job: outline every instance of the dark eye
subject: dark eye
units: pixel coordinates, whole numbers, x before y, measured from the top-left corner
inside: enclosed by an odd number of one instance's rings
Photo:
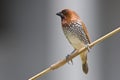
[[[67,10],[63,10],[62,12],[64,15],[67,14]]]

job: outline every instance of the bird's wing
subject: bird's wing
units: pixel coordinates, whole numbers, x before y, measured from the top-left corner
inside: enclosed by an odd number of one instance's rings
[[[73,26],[76,27],[76,29],[78,29],[78,30],[74,30],[77,35],[79,37],[80,40],[84,41],[85,44],[87,44],[90,43],[90,40],[86,26],[84,25],[84,23],[81,22],[73,23]],[[74,25],[75,24],[75,25]],[[74,29],[75,29],[75,28]]]
[[[89,43],[91,43],[89,35],[86,27],[84,23],[82,23],[82,27],[84,31],[86,34],[85,34],[87,39]]]

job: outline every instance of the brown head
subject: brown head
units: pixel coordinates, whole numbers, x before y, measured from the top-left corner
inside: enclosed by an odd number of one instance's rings
[[[59,12],[55,14],[61,17],[62,24],[69,23],[72,21],[80,19],[76,12],[73,11],[69,9],[65,9],[63,10],[60,12]]]

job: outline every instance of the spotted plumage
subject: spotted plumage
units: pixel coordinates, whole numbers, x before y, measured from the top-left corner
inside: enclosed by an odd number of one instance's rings
[[[88,33],[84,23],[83,22],[77,14],[73,11],[69,9],[65,9],[60,12],[56,14],[61,17],[62,28],[64,33],[66,37],[70,43],[75,49],[79,49],[85,46],[90,43],[90,41]],[[82,68],[85,74],[86,73],[87,75],[88,71],[87,56],[87,51],[84,52],[80,54],[80,55],[82,62]]]
[[[89,41],[86,36],[87,36],[84,31],[82,27],[82,24],[79,22],[71,22],[69,25],[65,24],[67,25],[63,27],[64,34],[65,34],[71,44],[70,38],[69,40],[69,36],[75,36],[77,38],[85,44],[87,44],[85,45],[89,44]],[[68,26],[69,26],[69,27],[68,28]]]

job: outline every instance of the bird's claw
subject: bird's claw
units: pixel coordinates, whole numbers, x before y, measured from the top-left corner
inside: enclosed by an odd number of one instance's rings
[[[87,48],[88,52],[90,52],[90,48],[88,43],[85,47]]]
[[[69,60],[70,56],[69,53],[66,57],[66,61],[68,62],[69,65]],[[75,48],[71,53],[71,54],[75,52],[76,50]],[[73,64],[73,60],[71,58],[70,62]]]
[[[69,65],[70,64],[69,61],[70,56],[69,53],[66,57],[66,61]],[[70,62],[73,64],[73,60],[71,58]]]

